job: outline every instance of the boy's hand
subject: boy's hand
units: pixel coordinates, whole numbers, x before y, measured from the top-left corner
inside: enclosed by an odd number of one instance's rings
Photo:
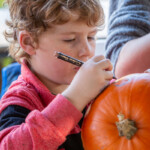
[[[81,111],[82,111],[85,106],[101,92],[104,88],[104,87],[108,85],[113,76],[113,73],[111,72],[112,68],[112,65],[110,61],[111,60],[105,59],[105,57],[101,55],[99,56],[95,56],[90,59],[86,62],[84,63],[75,76],[69,87],[61,94],[63,95],[78,109]]]

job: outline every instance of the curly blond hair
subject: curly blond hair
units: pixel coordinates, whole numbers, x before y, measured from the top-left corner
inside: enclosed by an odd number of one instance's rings
[[[19,45],[17,37],[19,31],[24,30],[28,31],[33,37],[35,41],[35,42],[39,42],[37,38],[39,34],[45,31],[53,25],[63,24],[68,22],[70,20],[72,12],[78,12],[79,16],[79,20],[83,20],[86,21],[87,25],[90,26],[101,26],[104,22],[104,15],[103,10],[100,4],[99,0],[6,0],[7,5],[8,3],[10,14],[11,20],[6,22],[6,23],[9,27],[9,31],[5,31],[5,37],[10,43],[9,49],[9,53],[16,61],[20,61],[18,60],[23,57],[29,58],[29,55],[23,51]]]

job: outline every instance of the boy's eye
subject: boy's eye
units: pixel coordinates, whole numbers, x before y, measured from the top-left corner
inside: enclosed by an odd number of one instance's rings
[[[68,40],[63,40],[66,42],[72,42],[76,39],[66,39]]]
[[[89,40],[95,40],[95,36],[93,37],[88,37]]]

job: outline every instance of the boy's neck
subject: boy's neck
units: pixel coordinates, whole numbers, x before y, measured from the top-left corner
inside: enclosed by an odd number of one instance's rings
[[[55,86],[54,88],[54,85],[52,89],[47,87],[52,94],[56,95],[63,92],[68,86],[69,85],[61,85],[59,86]]]
[[[52,94],[56,95],[63,92],[68,86],[69,85],[63,84],[59,84],[49,81],[45,80],[47,81],[44,81],[40,79],[43,84],[47,87]]]

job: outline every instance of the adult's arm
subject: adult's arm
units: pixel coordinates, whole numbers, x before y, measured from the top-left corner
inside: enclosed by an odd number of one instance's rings
[[[110,0],[110,14],[108,31],[108,35],[106,43],[106,57],[110,59],[113,64],[114,68],[114,70],[113,71],[117,78],[127,74],[135,72],[140,72],[142,71],[140,67],[135,67],[135,64],[141,63],[139,61],[139,56],[136,54],[139,53],[139,49],[135,50],[135,47],[137,48],[137,41],[130,42],[128,42],[138,38],[139,38],[149,33],[150,31],[150,0],[141,0],[143,1],[137,0],[123,0],[125,1],[119,0]],[[141,61],[144,62],[146,58],[143,58],[147,56],[147,52],[142,49],[144,49],[143,47],[140,51],[140,54],[142,50],[142,55],[143,57]],[[132,62],[128,63],[129,59],[132,59],[133,63]],[[119,61],[123,59],[124,59],[124,63],[123,63]],[[136,43],[136,45],[132,47],[130,46],[133,45]],[[121,68],[126,66],[127,64],[127,68]],[[144,66],[143,71],[146,67],[148,66]],[[112,5],[113,2],[116,5]],[[130,63],[130,68],[128,68],[128,67]],[[129,55],[124,55],[127,54]],[[147,63],[146,61],[145,64]]]
[[[134,73],[138,73],[143,72],[149,68],[150,68],[150,33],[140,38],[132,40],[128,42],[123,46],[121,51],[119,55],[118,62],[117,60],[116,66],[115,73],[117,77],[121,77],[128,74]]]

